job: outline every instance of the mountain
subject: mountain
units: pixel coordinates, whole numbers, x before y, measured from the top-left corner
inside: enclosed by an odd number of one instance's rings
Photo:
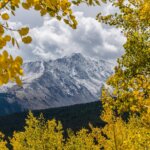
[[[23,78],[22,77],[23,83],[23,87],[19,87],[14,84],[8,84],[7,86],[3,86],[0,90],[0,105],[1,109],[0,114],[3,115],[15,112],[18,112],[29,109],[34,110],[44,109],[58,107],[73,105],[77,104],[93,102],[98,100],[101,92],[101,88],[105,81],[113,72],[113,63],[108,62],[104,60],[97,60],[86,57],[79,53],[75,53],[70,56],[68,56],[54,60],[46,61],[39,61],[24,63],[23,67],[25,74]]]

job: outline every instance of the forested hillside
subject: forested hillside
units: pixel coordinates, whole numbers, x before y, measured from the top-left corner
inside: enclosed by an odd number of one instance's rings
[[[89,128],[89,123],[93,124],[94,126],[101,127],[105,124],[104,123],[103,120],[102,122],[99,116],[102,111],[102,106],[100,102],[92,102],[94,103],[83,104],[72,106],[59,108],[55,108],[38,111],[33,111],[33,114],[37,117],[42,113],[45,119],[54,119],[54,117],[57,121],[61,121],[64,127],[64,130],[71,128],[73,131],[77,131],[84,127],[85,128]],[[5,135],[8,135],[12,136],[13,132],[16,131],[20,131],[24,130],[25,120],[27,118],[28,114],[28,112],[23,112],[25,113],[16,113],[11,115],[3,116],[0,117],[0,128],[3,133],[5,133]]]

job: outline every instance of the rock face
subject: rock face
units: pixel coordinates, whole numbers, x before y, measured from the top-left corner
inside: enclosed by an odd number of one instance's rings
[[[24,64],[23,69],[24,67],[25,74],[23,78],[23,87],[19,87],[13,84],[10,84],[6,86],[1,87],[0,92],[0,102],[2,109],[3,107],[4,113],[0,112],[0,114],[5,114],[22,111],[25,109],[29,109],[33,110],[38,109],[43,109],[55,107],[59,107],[91,102],[98,100],[101,92],[101,88],[105,81],[113,72],[113,64],[109,62],[102,60],[95,60],[84,56],[78,53],[75,53],[70,56],[66,57],[60,58],[56,60],[44,62],[44,61],[29,62]]]

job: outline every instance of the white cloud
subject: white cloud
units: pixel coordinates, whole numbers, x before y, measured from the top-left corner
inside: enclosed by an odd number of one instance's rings
[[[105,59],[115,59],[119,57],[120,57],[123,52],[122,44],[124,43],[124,39],[119,30],[114,28],[109,28],[106,26],[102,25],[95,20],[94,18],[90,17],[85,17],[83,12],[76,12],[77,19],[79,23],[78,27],[75,31],[62,22],[60,22],[55,19],[50,19],[47,17],[45,17],[42,25],[37,27],[33,27],[30,32],[33,38],[33,43],[28,46],[21,46],[21,50],[12,52],[16,55],[21,55],[25,60],[44,59],[55,59],[66,55],[70,55],[71,53],[78,52],[91,57],[101,57]]]

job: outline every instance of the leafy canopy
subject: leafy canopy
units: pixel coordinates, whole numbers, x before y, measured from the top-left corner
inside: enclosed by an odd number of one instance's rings
[[[38,118],[35,118],[31,112],[26,120],[26,126],[24,127],[24,131],[14,132],[13,137],[9,139],[8,143],[4,138],[4,134],[0,134],[0,148],[5,150],[9,149],[7,145],[9,143],[13,150],[57,150],[100,150],[98,149],[113,150],[149,150],[150,146],[150,130],[144,126],[141,121],[138,117],[134,117],[130,118],[129,122],[125,123],[121,118],[116,118],[118,119],[112,118],[111,110],[108,110],[103,119],[109,123],[103,128],[97,128],[90,125],[90,130],[86,129],[82,129],[76,133],[68,129],[68,137],[64,137],[63,132],[62,126],[60,122],[56,122],[54,119],[52,120],[45,121],[42,115]]]
[[[102,100],[105,107],[111,107],[112,110],[118,114],[122,114],[128,112],[132,114],[141,114],[145,118],[147,115],[147,122],[150,122],[149,114],[150,110],[150,35],[150,5],[150,0],[127,0],[129,1],[122,0],[117,1],[112,1],[113,6],[120,10],[114,14],[110,14],[106,16],[103,16],[100,14],[97,15],[97,19],[101,22],[111,25],[115,26],[121,29],[126,39],[124,46],[125,53],[118,60],[118,64],[115,68],[115,74],[110,77],[107,82],[113,89],[113,93],[106,89],[103,90]]]

